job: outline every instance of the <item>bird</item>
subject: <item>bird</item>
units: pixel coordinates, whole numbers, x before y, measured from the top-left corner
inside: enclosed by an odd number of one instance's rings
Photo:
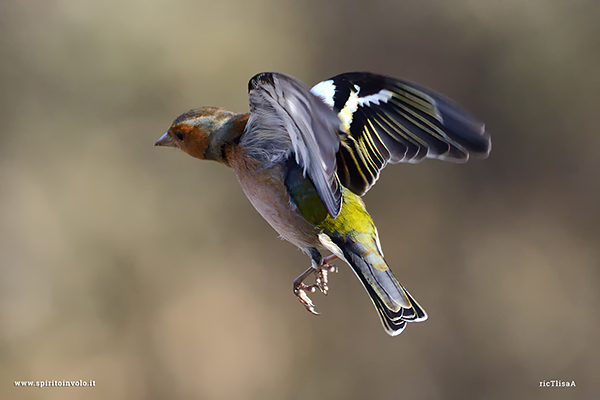
[[[378,180],[381,170],[389,164],[418,162],[429,158],[463,164],[471,157],[487,158],[491,150],[491,139],[484,125],[451,100],[431,90],[408,81],[369,72],[343,73],[321,82],[310,88],[294,77],[278,72],[262,72],[251,78],[248,84],[249,113],[238,113],[215,107],[204,107],[193,109],[177,117],[154,145],[178,148],[192,157],[224,164],[233,170],[245,195],[258,212],[282,238],[295,245],[310,257],[311,266],[293,281],[293,292],[309,312],[319,315],[309,293],[329,291],[329,274],[338,270],[332,263],[337,258],[348,264],[362,283],[377,311],[385,331],[391,336],[398,336],[410,322],[421,322],[428,318],[427,313],[396,278],[384,258],[376,227],[361,198]],[[314,284],[304,283],[313,274]]]

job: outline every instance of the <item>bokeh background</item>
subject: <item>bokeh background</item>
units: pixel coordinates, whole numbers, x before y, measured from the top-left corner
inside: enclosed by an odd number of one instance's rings
[[[313,1],[161,1],[3,0],[0,9],[0,399],[467,399],[597,399],[600,394],[600,138],[597,119],[600,102],[600,8],[596,0]],[[267,70],[287,72],[311,84],[345,71],[366,70],[406,78],[447,94],[485,122],[495,144],[490,159],[457,166],[436,161],[390,167],[365,199],[380,232],[383,249],[397,276],[430,314],[426,323],[412,325],[398,338],[388,338],[358,280],[344,264],[332,279],[330,296],[313,295],[322,316],[310,316],[292,295],[292,280],[308,266],[308,258],[279,238],[246,201],[232,172],[219,164],[197,161],[174,150],[152,147],[176,116],[200,105],[214,105],[238,111],[247,111],[246,83],[253,74]],[[13,380],[64,380],[96,380],[96,388],[14,388]],[[540,380],[576,381],[575,389],[540,389]]]

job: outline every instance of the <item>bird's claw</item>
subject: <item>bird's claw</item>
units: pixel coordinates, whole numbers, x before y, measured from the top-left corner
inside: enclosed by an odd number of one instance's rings
[[[303,304],[308,311],[315,315],[320,315],[320,313],[316,311],[314,304],[307,294],[307,292],[313,293],[317,290],[315,285],[306,285],[301,282],[296,283],[295,281],[294,286],[294,293],[297,297],[299,301]]]
[[[329,290],[328,285],[328,274],[331,273],[337,272],[337,267],[328,263],[332,259],[326,258],[318,267],[312,266],[308,269],[295,280],[293,285],[294,293],[298,299],[305,307],[308,311],[315,315],[320,315],[320,313],[316,311],[314,304],[306,292],[314,293],[318,288],[323,294],[327,295]],[[311,274],[315,274],[315,284],[307,285],[302,282]]]

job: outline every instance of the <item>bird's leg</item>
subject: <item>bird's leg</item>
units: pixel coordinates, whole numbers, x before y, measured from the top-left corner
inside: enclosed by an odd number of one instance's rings
[[[318,288],[326,295],[328,291],[328,273],[333,272],[337,272],[337,268],[329,263],[337,258],[334,254],[324,258],[315,250],[311,253],[312,263],[310,267],[294,280],[293,286],[294,292],[298,299],[305,307],[308,311],[315,315],[319,315],[312,300],[308,297],[307,292],[314,293]],[[315,284],[309,285],[305,285],[304,280],[313,273],[315,274]]]
[[[323,257],[319,266],[315,272],[316,278],[316,286],[322,291],[324,295],[328,295],[328,273],[337,273],[337,267],[329,263],[338,258],[334,253],[329,256]]]

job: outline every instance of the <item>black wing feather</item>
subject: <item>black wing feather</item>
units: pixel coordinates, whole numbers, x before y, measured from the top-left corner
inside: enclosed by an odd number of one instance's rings
[[[341,183],[360,196],[366,193],[379,177],[379,172],[389,163],[409,162],[415,163],[427,158],[432,158],[459,163],[466,162],[470,156],[488,157],[491,147],[491,141],[482,124],[451,101],[432,91],[409,82],[371,73],[355,72],[338,75],[314,87],[312,92],[323,99],[340,117],[345,135],[337,156],[338,173]],[[334,96],[329,97],[332,88]]]

